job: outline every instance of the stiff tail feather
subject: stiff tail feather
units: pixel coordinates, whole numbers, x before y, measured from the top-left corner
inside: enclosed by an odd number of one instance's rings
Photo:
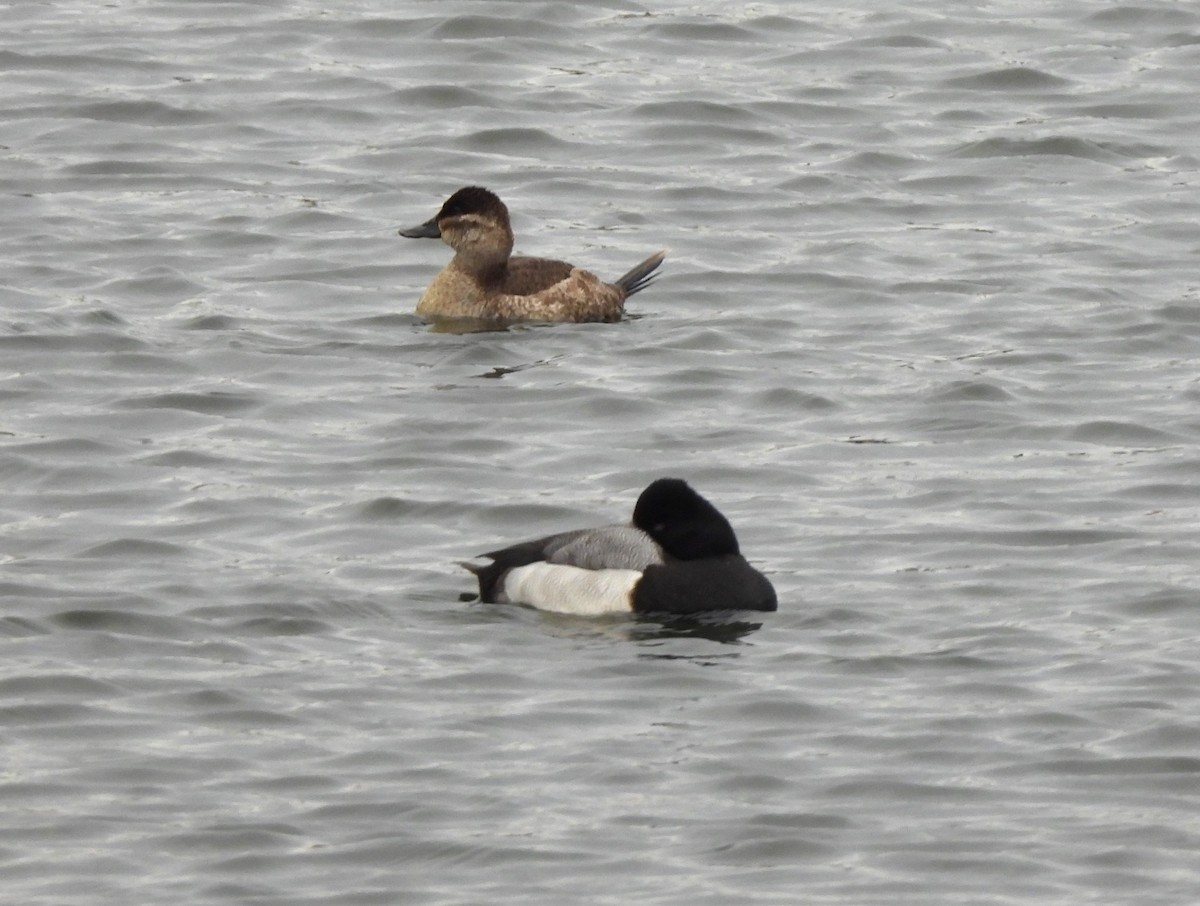
[[[627,298],[647,287],[657,276],[655,272],[663,262],[668,250],[663,248],[634,267],[625,274],[615,281],[615,285],[621,287]]]

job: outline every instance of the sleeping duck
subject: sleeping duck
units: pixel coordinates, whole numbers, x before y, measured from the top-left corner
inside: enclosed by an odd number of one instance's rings
[[[426,319],[458,319],[500,321],[614,322],[621,318],[626,298],[647,287],[665,256],[665,250],[655,253],[613,283],[606,283],[590,272],[559,260],[530,257],[511,257],[514,239],[506,206],[496,195],[484,188],[472,186],[457,190],[443,205],[437,215],[421,225],[398,231],[407,238],[439,238],[455,251],[455,257],[437,275],[419,300],[416,313]]]
[[[481,600],[486,603],[520,603],[544,610],[581,615],[636,612],[687,613],[721,610],[775,611],[778,603],[771,583],[741,556],[735,534],[725,516],[681,479],[663,478],[652,482],[638,497],[630,524],[575,530],[517,544],[481,555],[493,561],[483,566],[463,564],[478,577]]]

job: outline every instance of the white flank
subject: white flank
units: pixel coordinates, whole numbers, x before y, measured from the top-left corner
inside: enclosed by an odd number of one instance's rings
[[[579,615],[595,615],[631,612],[631,594],[641,575],[641,571],[628,569],[611,569],[589,570],[567,565],[540,562],[512,569],[504,579],[504,593],[510,601],[529,605],[542,610]]]

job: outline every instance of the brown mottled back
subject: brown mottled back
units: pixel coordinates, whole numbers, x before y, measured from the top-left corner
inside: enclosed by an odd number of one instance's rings
[[[567,279],[572,271],[572,265],[562,261],[532,257],[518,256],[509,259],[504,282],[500,290],[505,294],[518,295],[531,295],[545,290]]]

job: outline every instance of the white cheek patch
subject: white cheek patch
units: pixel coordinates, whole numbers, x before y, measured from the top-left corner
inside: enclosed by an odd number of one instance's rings
[[[588,570],[566,565],[538,562],[511,570],[504,579],[504,594],[511,602],[527,604],[542,610],[579,615],[594,615],[631,612],[631,593],[642,575],[639,570],[617,569]]]

